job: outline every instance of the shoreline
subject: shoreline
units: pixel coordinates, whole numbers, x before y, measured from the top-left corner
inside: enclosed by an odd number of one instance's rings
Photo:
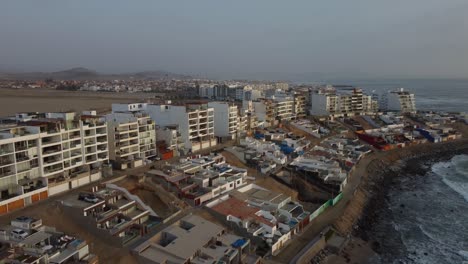
[[[380,246],[378,242],[372,241],[372,228],[379,213],[379,209],[385,205],[385,200],[391,185],[396,183],[392,181],[397,177],[402,177],[406,174],[421,175],[425,174],[431,168],[422,166],[428,163],[433,164],[443,161],[449,160],[456,155],[468,153],[468,139],[463,138],[459,140],[429,145],[417,145],[404,149],[400,149],[387,152],[381,152],[371,153],[375,157],[370,156],[371,160],[365,167],[361,168],[361,172],[364,171],[361,181],[355,191],[354,196],[347,205],[345,212],[333,225],[336,230],[343,236],[349,238],[347,245],[338,256],[332,255],[325,258],[324,263],[353,263],[357,261],[360,263],[365,259],[369,260],[379,252]],[[355,172],[359,173],[360,169]]]

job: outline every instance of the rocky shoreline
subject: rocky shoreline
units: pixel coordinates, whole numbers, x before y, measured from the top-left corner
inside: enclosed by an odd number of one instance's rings
[[[376,241],[372,239],[372,235],[373,227],[386,204],[386,199],[391,186],[402,189],[402,186],[395,186],[399,183],[398,178],[407,175],[418,175],[423,176],[431,169],[431,165],[436,163],[450,160],[454,156],[468,153],[468,141],[462,141],[458,142],[450,142],[446,143],[442,146],[438,146],[434,145],[433,147],[440,147],[428,152],[426,151],[412,151],[411,155],[405,157],[403,152],[400,154],[401,160],[393,160],[392,157],[388,160],[381,160],[385,166],[377,166],[381,169],[371,168],[370,174],[366,181],[365,185],[370,186],[367,202],[363,209],[362,214],[358,220],[350,235],[368,242],[373,251],[379,254],[382,253],[381,245]],[[403,202],[400,206],[404,212],[405,205]],[[397,252],[401,254],[405,254],[405,252]]]
[[[356,191],[354,195],[357,199],[353,199],[348,205],[351,216],[344,216],[333,225],[345,236],[367,242],[374,252],[380,253],[381,249],[379,242],[372,240],[372,228],[386,203],[388,192],[391,186],[402,188],[395,185],[398,178],[407,175],[425,175],[430,168],[429,164],[433,164],[437,162],[446,161],[456,155],[468,153],[468,140],[463,139],[455,141],[436,144],[414,146],[406,149],[400,149],[381,154],[367,165],[365,174],[362,181]],[[341,222],[347,217],[346,222],[354,221],[352,227],[344,228]],[[344,257],[352,263],[353,259],[349,259],[350,252],[344,252]],[[398,254],[403,254],[406,252],[394,252]],[[401,204],[403,210],[405,204]]]

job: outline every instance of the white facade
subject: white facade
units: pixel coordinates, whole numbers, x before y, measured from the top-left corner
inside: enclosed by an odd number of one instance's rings
[[[416,113],[416,107],[414,94],[404,90],[405,89],[401,88],[395,91],[390,91],[382,95],[380,105],[382,110],[389,111],[399,111],[403,113]]]
[[[34,119],[27,122],[22,126],[17,126],[0,131],[0,189],[2,193],[0,199],[0,205],[24,200],[23,205],[36,201],[38,192],[43,197],[71,189],[101,178],[101,165],[108,160],[107,124],[100,118],[95,116],[82,116],[78,119],[74,113],[49,113],[44,115],[50,118]],[[60,191],[51,192],[52,188]]]
[[[184,153],[185,148],[185,144],[182,138],[177,125],[172,125],[168,126],[163,126],[165,127],[157,126],[156,129],[156,136],[159,142],[160,141],[164,141],[166,144],[167,148],[172,150],[175,152],[173,152],[175,156],[179,156],[180,154]]]
[[[214,135],[214,112],[213,108],[209,108],[206,104],[171,105],[159,105],[147,104],[144,111],[149,114],[152,119],[161,127],[173,125],[177,125],[186,150],[194,152],[215,146],[217,142]]]
[[[116,112],[106,116],[109,134],[109,152],[110,160],[115,162],[124,169],[127,167],[135,167],[143,163],[136,160],[145,160],[154,158],[156,155],[156,133],[154,121],[150,119],[148,115],[137,112],[133,113],[122,113]]]
[[[275,95],[268,99],[262,99],[252,102],[253,108],[258,121],[263,122],[265,126],[272,126],[281,120],[281,121],[290,120],[295,118],[295,102],[293,97],[289,95],[276,91]]]
[[[230,104],[226,102],[212,102],[208,103],[209,107],[214,109],[214,132],[215,136],[220,137],[230,137],[231,139],[235,139],[238,131],[239,125],[239,121],[238,110],[237,106]]]
[[[311,92],[310,98],[311,104],[310,114],[322,116],[322,115],[339,116],[360,115],[376,113],[378,107],[377,103],[371,96],[363,94],[362,90],[357,88],[346,91],[348,93],[338,93],[333,87],[329,87]]]

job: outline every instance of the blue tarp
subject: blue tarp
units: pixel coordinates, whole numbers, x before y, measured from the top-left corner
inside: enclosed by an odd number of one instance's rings
[[[245,246],[246,240],[244,239],[240,239],[236,240],[234,243],[233,242],[231,246],[235,248],[238,248],[243,246],[244,244]]]
[[[264,134],[254,134],[255,139],[261,139],[265,138]]]
[[[294,148],[292,148],[286,145],[281,145],[280,148],[283,153],[287,155],[292,153],[293,151],[294,153]]]

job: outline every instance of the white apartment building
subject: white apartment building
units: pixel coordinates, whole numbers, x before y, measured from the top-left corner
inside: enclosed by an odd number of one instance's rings
[[[399,111],[402,113],[416,113],[416,109],[415,98],[414,94],[404,90],[404,88],[400,88],[400,89],[382,94],[380,104],[381,109],[385,111]]]
[[[181,105],[163,104],[156,104],[137,103],[133,104],[113,104],[112,107],[113,112],[121,112],[125,110],[136,111],[147,113],[156,124],[161,127],[170,126],[175,126],[179,129],[180,136],[184,143],[184,149],[187,151],[195,152],[215,146],[217,143],[214,133],[214,109],[209,107],[206,103],[197,103]]]
[[[143,165],[144,160],[149,160],[156,157],[156,133],[154,121],[146,114],[137,112],[131,113],[126,113],[116,112],[106,116],[109,134],[109,158],[117,168],[122,169],[137,167]]]
[[[207,106],[214,109],[214,135],[217,137],[235,139],[239,130],[240,125],[240,121],[238,113],[238,108],[236,105],[226,102],[209,102]]]
[[[305,118],[307,112],[306,107],[306,96],[305,96],[301,94],[295,94],[294,97],[294,119],[300,119]]]
[[[290,120],[295,118],[295,102],[293,96],[286,94],[282,92],[276,91],[275,95],[267,99],[261,99],[252,102],[255,114],[257,117],[258,121],[263,122],[265,126],[272,126],[276,124],[281,121],[285,121]]]
[[[167,126],[162,126],[164,127],[158,126],[156,128],[156,136],[159,143],[159,141],[163,141],[168,149],[173,151],[173,155],[175,156],[179,156],[184,153],[185,153],[185,145],[180,133],[177,125],[169,125]]]
[[[48,113],[31,119],[16,126],[6,128],[0,131],[0,215],[46,198],[51,195],[63,192],[81,186],[90,182],[99,180],[102,176],[101,169],[102,164],[108,161],[107,124],[100,117],[83,115],[79,117],[72,113]]]
[[[178,126],[181,137],[184,142],[185,146],[184,146],[187,151],[195,152],[215,146],[217,143],[214,133],[214,109],[210,107],[205,103],[201,103],[197,104],[175,105],[154,105],[150,104],[146,105],[146,111],[157,124],[161,126],[176,125]]]
[[[311,105],[310,114],[322,116],[323,115],[328,115],[336,117],[371,114],[377,112],[378,104],[372,97],[373,96],[363,94],[362,90],[358,88],[354,88],[350,90],[343,90],[337,91],[333,86],[328,86],[325,88],[312,91],[310,96]]]

